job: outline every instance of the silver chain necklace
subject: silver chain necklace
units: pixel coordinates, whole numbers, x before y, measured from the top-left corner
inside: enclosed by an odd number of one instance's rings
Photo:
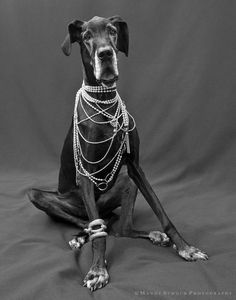
[[[111,182],[121,162],[124,151],[126,148],[127,153],[130,153],[129,138],[129,132],[135,128],[135,123],[134,118],[130,115],[126,109],[126,107],[115,88],[107,88],[100,86],[87,86],[83,84],[76,94],[74,110],[73,129],[73,144],[74,160],[76,171],[76,183],[78,186],[80,175],[85,176],[91,180],[99,190],[104,191],[107,189],[109,182]],[[113,134],[109,137],[100,141],[90,141],[83,136],[80,130],[79,125],[88,120],[96,124],[96,125],[109,124],[113,127]],[[86,158],[83,152],[80,141],[82,140],[87,144],[98,145],[110,141],[108,148],[104,155],[98,161],[91,161]],[[111,159],[105,165],[95,172],[89,173],[84,166],[82,160],[89,164],[95,165],[101,163],[106,159],[116,136],[121,130],[125,133],[123,138],[117,151]],[[89,95],[88,92],[97,93],[107,93],[116,92],[115,97],[108,100],[99,100]],[[107,168],[113,161],[114,163],[112,171],[107,174],[105,178],[99,178],[94,176]],[[83,120],[78,120],[78,106],[79,104],[86,116]],[[83,104],[83,102],[95,111],[95,113],[91,115],[88,114]],[[101,115],[106,117],[108,121],[95,121],[95,117]],[[117,107],[114,115],[109,113],[108,110],[117,104]],[[130,116],[133,122],[133,127],[129,130],[129,118]],[[104,110],[99,104],[108,105]],[[121,124],[118,120],[122,118]]]

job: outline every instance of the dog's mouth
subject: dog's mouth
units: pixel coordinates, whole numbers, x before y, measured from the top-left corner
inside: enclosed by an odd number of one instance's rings
[[[97,79],[98,84],[101,84],[106,87],[111,87],[115,86],[116,83],[118,79],[118,75],[117,75],[113,76],[113,77],[109,79],[102,78],[98,80]]]

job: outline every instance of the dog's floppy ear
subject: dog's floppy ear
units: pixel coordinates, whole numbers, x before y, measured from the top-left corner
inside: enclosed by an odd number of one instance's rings
[[[63,53],[68,56],[71,54],[72,47],[72,43],[76,42],[80,42],[82,29],[82,25],[85,23],[83,21],[75,20],[69,24],[68,27],[68,33],[66,36],[66,37],[61,46]]]
[[[129,36],[127,23],[119,16],[114,16],[110,18],[109,19],[113,25],[117,28],[118,32],[117,49],[122,52],[125,53],[126,56],[128,56],[129,44]]]

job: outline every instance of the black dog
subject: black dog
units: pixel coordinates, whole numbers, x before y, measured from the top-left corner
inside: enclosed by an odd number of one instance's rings
[[[75,41],[80,45],[83,68],[84,83],[77,95],[73,120],[65,141],[61,156],[58,192],[50,192],[34,189],[29,192],[29,196],[34,205],[43,210],[50,216],[76,224],[81,229],[75,239],[70,243],[72,247],[79,248],[88,240],[92,241],[93,257],[92,265],[84,280],[84,285],[93,290],[100,288],[108,283],[109,277],[106,267],[105,254],[107,232],[110,232],[111,225],[117,215],[112,211],[121,206],[119,229],[117,235],[122,236],[147,238],[156,244],[165,246],[172,245],[179,255],[187,261],[191,261],[199,259],[207,260],[207,254],[190,245],[183,239],[167,216],[160,202],[146,178],[139,164],[139,139],[135,123],[116,91],[116,83],[118,79],[117,54],[119,50],[128,56],[128,26],[120,17],[105,18],[95,17],[87,22],[74,21],[68,25],[69,32],[61,47],[63,51],[67,56],[71,54],[72,45]],[[137,193],[137,188],[139,189],[159,219],[165,233],[157,231],[151,232],[144,232],[133,230],[132,225],[132,219],[135,201]]]

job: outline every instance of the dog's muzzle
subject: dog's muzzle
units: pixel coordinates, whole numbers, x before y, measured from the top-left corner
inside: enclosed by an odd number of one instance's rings
[[[102,61],[104,61],[111,60],[113,56],[113,48],[108,46],[109,47],[103,47],[98,50],[97,53],[98,58]]]
[[[106,46],[104,47],[100,47],[95,53],[94,74],[97,81],[99,83],[103,84],[107,86],[112,86],[118,79],[118,75],[119,75],[118,71],[117,60],[117,56],[115,50],[110,46]]]

